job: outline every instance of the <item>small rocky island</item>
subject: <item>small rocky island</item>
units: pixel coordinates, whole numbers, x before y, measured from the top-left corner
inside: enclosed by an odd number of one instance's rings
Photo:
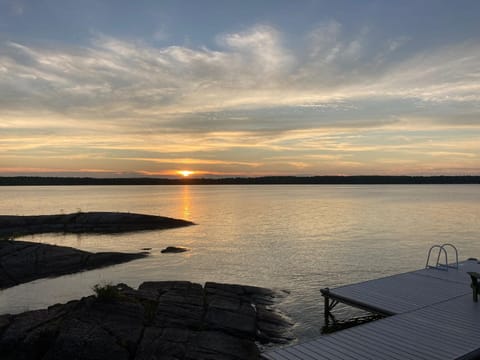
[[[105,359],[128,360],[158,360],[163,359],[176,360],[257,360],[260,355],[258,344],[286,343],[293,340],[290,330],[291,322],[274,308],[275,294],[272,290],[256,287],[215,283],[197,284],[184,281],[144,282],[137,291],[123,284],[95,288],[96,295],[67,303],[52,306],[44,310],[31,311],[16,315],[0,315],[0,352],[2,359],[15,360],[94,360]]]
[[[130,261],[148,256],[148,252],[130,253],[110,252],[92,253],[68,247],[14,240],[0,240],[0,290],[6,288],[38,279],[68,274],[98,268]]]
[[[40,215],[26,216],[0,215],[0,237],[15,237],[34,234],[45,233],[96,233],[100,234],[129,232],[145,230],[159,230],[194,225],[194,223],[189,221],[159,216],[132,213],[112,212],[78,212],[70,214]]]

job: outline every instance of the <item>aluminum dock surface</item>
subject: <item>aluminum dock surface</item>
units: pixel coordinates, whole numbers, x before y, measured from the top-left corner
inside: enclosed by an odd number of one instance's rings
[[[480,359],[480,302],[474,302],[472,296],[471,280],[468,272],[480,272],[480,264],[475,260],[469,260],[458,263],[458,269],[440,270],[436,268],[430,268],[363,282],[327,290],[326,294],[333,303],[340,302],[368,310],[392,316],[327,335],[302,343],[272,350],[262,354],[264,359],[277,360],[369,359]]]

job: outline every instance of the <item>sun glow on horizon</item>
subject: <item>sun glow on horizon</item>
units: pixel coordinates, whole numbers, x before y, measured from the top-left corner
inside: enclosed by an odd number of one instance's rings
[[[178,174],[184,177],[189,177],[189,176],[194,174],[195,173],[194,171],[186,170],[180,170],[176,172],[178,173],[176,174]]]

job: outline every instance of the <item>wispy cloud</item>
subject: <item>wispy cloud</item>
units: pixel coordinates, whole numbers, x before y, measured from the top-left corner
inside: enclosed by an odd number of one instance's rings
[[[397,64],[394,56],[385,56],[385,49],[393,53],[403,41],[389,39],[381,46],[370,47],[366,29],[352,39],[344,39],[339,23],[328,23],[311,32],[305,49],[307,56],[295,54],[284,46],[281,34],[272,27],[260,26],[241,33],[229,34],[219,37],[220,50],[198,49],[176,46],[157,48],[142,42],[126,41],[102,35],[93,39],[91,48],[38,48],[12,42],[3,43],[0,61],[1,77],[2,109],[43,109],[62,112],[74,117],[81,116],[90,117],[94,111],[106,117],[133,117],[164,116],[230,109],[275,107],[280,106],[354,100],[372,96],[410,98],[426,101],[478,101],[480,47],[475,43],[466,43],[423,53]],[[379,64],[374,61],[381,54],[385,63]]]
[[[80,152],[103,170],[109,158],[120,169],[143,171],[137,164],[146,162],[161,167],[150,172],[166,171],[174,163],[201,166],[225,173],[279,169],[283,166],[290,171],[333,171],[335,166],[343,172],[365,170],[386,171],[385,162],[375,160],[373,155],[387,152],[393,164],[412,164],[405,152],[423,151],[432,158],[461,158],[477,162],[480,151],[477,146],[468,149],[469,133],[451,134],[452,130],[464,128],[479,133],[480,46],[474,41],[425,50],[409,55],[397,53],[410,42],[405,35],[373,42],[370,29],[366,27],[349,34],[339,22],[331,21],[319,25],[294,46],[275,27],[259,25],[242,32],[218,35],[216,48],[177,46],[155,46],[143,41],[126,40],[98,34],[85,46],[38,45],[9,41],[0,43],[0,147],[3,151],[0,160],[11,163],[15,156],[31,156],[24,166],[35,158],[33,150],[54,158],[72,158]],[[446,150],[447,146],[427,144],[418,135],[433,133],[441,138],[459,142],[456,150]],[[412,141],[386,144],[384,139],[395,139],[391,131]],[[293,152],[302,158],[287,157],[286,152]],[[163,30],[159,30],[158,40],[163,40]],[[127,158],[117,152],[129,152]],[[89,168],[87,160],[80,166]],[[235,155],[234,149],[243,149]]]

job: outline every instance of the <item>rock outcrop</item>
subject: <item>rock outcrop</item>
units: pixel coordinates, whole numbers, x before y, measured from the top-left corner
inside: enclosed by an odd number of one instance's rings
[[[189,251],[189,249],[185,247],[173,246],[168,246],[168,247],[161,250],[161,253],[179,253]]]
[[[273,308],[275,293],[267,289],[248,286],[208,283],[203,287],[199,284],[182,281],[144,282],[137,291],[121,284],[101,293],[97,287],[97,295],[60,305],[54,305],[45,310],[32,311],[17,315],[0,315],[0,353],[5,360],[94,360],[98,359],[143,360],[169,359],[186,360],[252,360],[260,358],[257,343],[286,343],[294,339],[289,330],[292,324],[284,316]]]
[[[157,216],[131,213],[111,212],[80,212],[71,214],[47,215],[24,216],[0,215],[0,236],[7,237],[14,237],[42,233],[118,233],[145,230],[156,230],[173,228],[194,225],[192,222],[179,219]]]
[[[98,268],[130,261],[148,256],[148,252],[132,253],[106,252],[96,253],[92,253],[72,248],[39,243],[11,240],[0,240],[0,289],[6,288],[41,278],[57,276],[87,270]]]

